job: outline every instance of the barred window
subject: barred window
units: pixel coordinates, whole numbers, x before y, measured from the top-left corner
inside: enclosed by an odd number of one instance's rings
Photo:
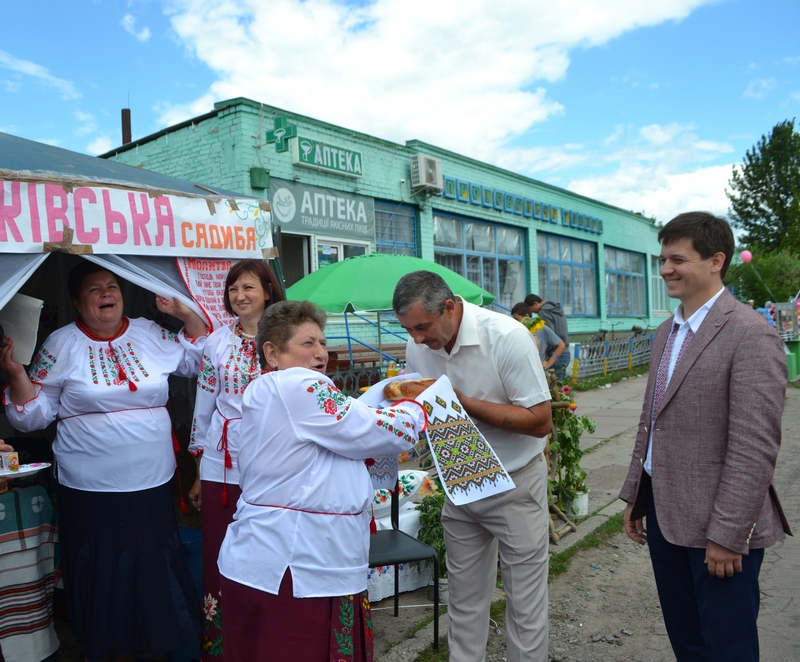
[[[537,238],[538,276],[538,294],[546,301],[560,302],[566,314],[572,316],[597,316],[596,244],[539,232]]]
[[[375,210],[376,251],[380,253],[397,254],[402,254],[416,257],[417,252],[416,241],[416,216],[415,209],[408,205],[381,202],[375,201]]]
[[[643,254],[605,247],[606,310],[607,317],[626,315],[647,316],[645,274],[645,258]]]

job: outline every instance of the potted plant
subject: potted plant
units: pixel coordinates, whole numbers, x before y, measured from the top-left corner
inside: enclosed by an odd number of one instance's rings
[[[579,466],[583,452],[580,447],[580,438],[584,431],[594,433],[596,423],[588,417],[576,415],[577,406],[571,395],[571,387],[566,385],[554,388],[553,431],[550,443],[550,450],[555,459],[555,472],[548,482],[549,495],[551,503],[555,497],[555,503],[562,511],[572,515],[581,514],[576,506],[576,500],[585,498],[588,509],[588,489],[585,484],[586,472]]]
[[[423,498],[416,508],[419,512],[420,529],[417,536],[420,541],[431,546],[436,551],[439,567],[439,576],[440,602],[446,605],[448,596],[447,583],[448,572],[446,562],[446,550],[443,526],[441,522],[441,515],[444,502],[446,497],[441,483],[436,478],[437,489]]]

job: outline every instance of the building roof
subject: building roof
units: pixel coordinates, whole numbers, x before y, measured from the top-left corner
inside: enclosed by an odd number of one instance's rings
[[[3,133],[0,133],[0,180],[41,180],[56,181],[67,184],[92,185],[97,184],[154,191],[205,198],[251,198],[252,196],[157,173],[106,159],[94,157]]]

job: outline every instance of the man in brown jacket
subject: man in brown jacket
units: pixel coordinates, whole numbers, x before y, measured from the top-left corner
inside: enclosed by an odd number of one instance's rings
[[[680,214],[660,230],[662,275],[670,297],[682,301],[674,315],[657,329],[652,345],[649,377],[631,465],[619,497],[629,503],[624,516],[626,532],[637,543],[648,545],[666,627],[677,661],[700,660],[727,662],[758,660],[757,618],[760,598],[758,576],[765,549],[790,532],[771,481],[780,444],[787,369],[782,343],[776,331],[755,311],[736,300],[721,284],[734,252],[734,238],[727,221],[703,212]]]

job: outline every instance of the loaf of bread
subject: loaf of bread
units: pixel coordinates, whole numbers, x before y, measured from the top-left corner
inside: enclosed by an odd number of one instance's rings
[[[387,399],[392,400],[397,400],[405,398],[409,398],[413,399],[419,396],[425,390],[434,384],[436,380],[432,379],[421,379],[417,380],[398,380],[388,383],[384,388],[384,394]]]

